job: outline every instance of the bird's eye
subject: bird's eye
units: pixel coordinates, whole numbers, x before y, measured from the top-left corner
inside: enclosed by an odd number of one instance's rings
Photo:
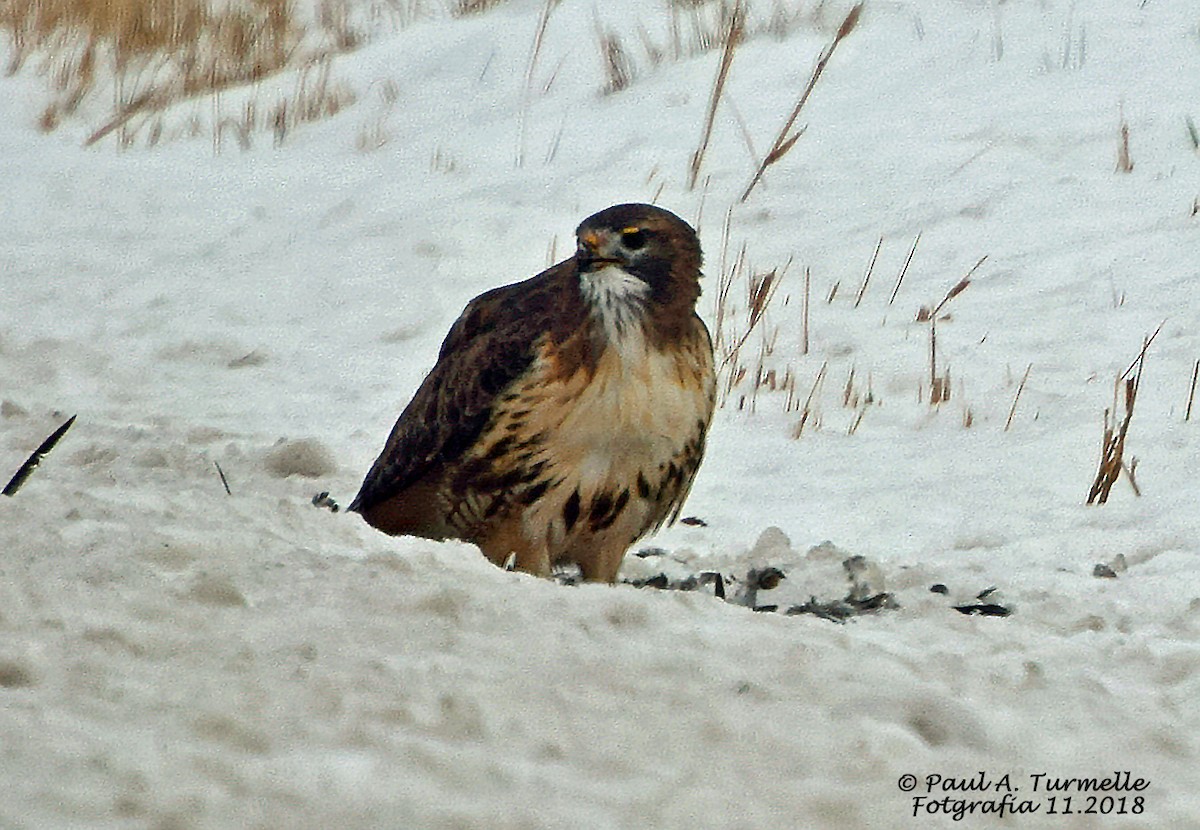
[[[621,242],[626,249],[633,251],[638,250],[644,247],[646,243],[646,233],[637,227],[625,228],[621,233]]]

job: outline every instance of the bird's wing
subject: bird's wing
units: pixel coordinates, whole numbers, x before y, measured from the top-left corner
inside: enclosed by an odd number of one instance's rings
[[[504,390],[528,370],[535,358],[537,342],[546,325],[548,285],[566,262],[527,281],[494,289],[471,301],[449,331],[441,347],[438,360],[397,421],[378,459],[374,463],[350,509],[360,511],[386,500],[424,478],[432,470],[460,458],[476,442],[489,421],[495,403]]]

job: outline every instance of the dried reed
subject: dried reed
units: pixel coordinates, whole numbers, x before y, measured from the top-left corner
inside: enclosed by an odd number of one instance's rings
[[[1133,467],[1125,465],[1123,458],[1126,440],[1142,378],[1147,351],[1161,330],[1161,324],[1153,334],[1146,338],[1138,355],[1126,370],[1117,377],[1114,387],[1114,405],[1106,409],[1104,415],[1104,430],[1099,467],[1088,495],[1087,504],[1106,503],[1112,487],[1118,479],[1122,470],[1126,470],[1136,493],[1140,493],[1132,476]],[[1118,397],[1123,413],[1118,424]]]
[[[724,47],[710,98],[699,146],[691,158],[688,177],[688,190],[694,189],[712,133],[716,112],[737,47],[742,39],[744,27],[744,9],[742,0],[738,0],[729,19],[729,27],[726,34]]]
[[[804,132],[803,128],[792,134],[793,126],[838,45],[851,33],[857,24],[862,10],[862,3],[858,3],[847,14],[831,42],[821,54],[806,86],[778,134],[771,148],[761,162],[754,175],[741,196],[740,201],[745,202],[764,174],[767,168],[781,159],[794,145]]]
[[[1020,397],[1024,389],[1032,368],[1032,361],[1028,365],[1019,383],[1003,429],[1007,432],[1010,429]]]
[[[966,275],[951,288],[938,304],[931,309],[923,306],[918,312],[917,321],[930,323],[930,405],[936,405],[950,399],[951,391],[949,370],[939,377],[937,365],[937,323],[939,316],[947,304],[969,287],[973,273],[988,259],[986,255],[979,259]]]

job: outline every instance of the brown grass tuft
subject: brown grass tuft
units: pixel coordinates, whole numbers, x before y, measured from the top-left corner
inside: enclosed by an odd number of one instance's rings
[[[604,69],[605,83],[602,90],[604,94],[613,94],[628,88],[633,81],[634,69],[632,61],[623,45],[620,37],[614,32],[597,25],[596,32]]]
[[[1124,469],[1136,495],[1141,495],[1133,475],[1136,464],[1136,458],[1127,466],[1123,459],[1126,440],[1142,378],[1147,351],[1161,330],[1161,324],[1153,334],[1146,338],[1138,355],[1125,372],[1117,377],[1114,387],[1114,404],[1104,412],[1104,430],[1099,467],[1088,495],[1087,504],[1106,503],[1111,489]],[[1118,416],[1119,408],[1123,414]]]
[[[450,12],[453,17],[461,17],[481,14],[505,2],[507,0],[454,0],[450,4]]]
[[[78,112],[84,102],[111,87],[112,110],[87,141],[93,143],[116,132],[125,144],[139,128],[147,128],[155,141],[162,136],[162,125],[153,117],[175,103],[262,81],[285,70],[302,69],[302,87],[289,105],[305,112],[288,120],[291,125],[315,116],[322,117],[344,105],[346,95],[333,95],[327,76],[329,56],[361,46],[365,36],[353,27],[350,0],[323,0],[317,8],[317,20],[310,26],[297,17],[291,0],[248,0],[238,3],[218,3],[207,0],[8,0],[0,5],[0,28],[9,33],[13,46],[9,72],[17,71],[36,58],[52,84],[51,99],[37,122],[42,130],[54,130]],[[273,119],[258,119],[243,113],[236,119],[222,118],[214,105],[214,142],[220,144],[219,133],[234,123],[270,129]],[[313,95],[313,80],[331,94]]]
[[[1132,172],[1134,166],[1132,161],[1130,149],[1130,134],[1129,127],[1124,115],[1122,106],[1118,137],[1118,154],[1116,166],[1116,172],[1127,173]]]
[[[807,397],[801,409],[801,414],[793,430],[793,438],[797,439],[801,438],[806,427],[810,425],[818,426],[820,419],[819,414],[814,409],[814,403],[818,400],[817,395],[825,376],[828,365],[827,361],[822,363]]]
[[[987,259],[986,255],[979,259],[966,275],[951,288],[938,304],[932,307],[922,306],[917,313],[917,322],[928,322],[930,327],[930,397],[929,404],[934,406],[950,399],[951,395],[950,374],[948,368],[940,376],[938,372],[937,325],[939,318],[944,319],[942,312],[951,301],[969,287],[973,274]]]
[[[767,329],[763,321],[791,261],[781,268],[763,272],[755,272],[748,264],[744,245],[734,262],[722,271],[718,282],[715,315],[714,348],[718,358],[718,404],[724,406],[735,389],[748,377],[752,377],[754,384],[751,394],[752,405],[760,387],[766,385],[772,390],[780,387],[776,372],[765,368],[766,359],[773,353],[778,331]],[[761,336],[760,346],[753,374],[742,359],[743,349],[749,339],[757,331]],[[746,290],[745,306],[741,309],[734,309],[731,297],[733,285],[741,278],[745,278]],[[736,327],[731,328],[729,320],[739,314],[745,316]]]

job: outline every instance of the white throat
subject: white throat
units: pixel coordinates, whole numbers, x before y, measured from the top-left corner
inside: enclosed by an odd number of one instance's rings
[[[584,299],[589,303],[592,313],[601,323],[610,342],[619,343],[633,334],[640,336],[640,326],[636,325],[644,317],[650,286],[645,282],[616,265],[608,265],[597,270],[584,272],[580,275],[581,289]]]

